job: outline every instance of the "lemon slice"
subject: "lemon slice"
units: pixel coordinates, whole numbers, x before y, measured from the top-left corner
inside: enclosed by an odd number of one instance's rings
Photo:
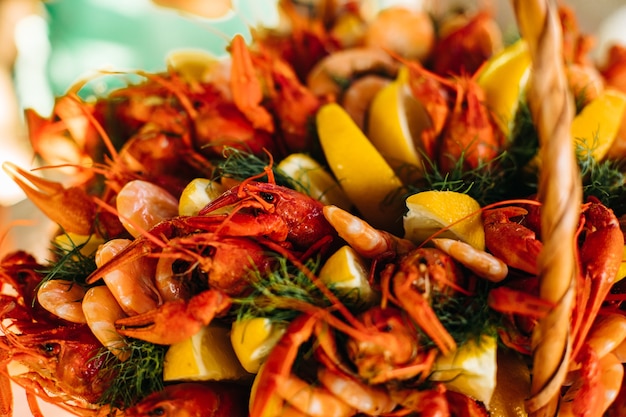
[[[441,355],[435,361],[430,379],[443,382],[448,389],[465,394],[488,405],[496,387],[497,363],[497,345],[496,338],[488,335],[482,335],[480,341],[471,340],[460,347],[455,351],[445,356]]]
[[[494,114],[496,122],[508,137],[518,106],[520,95],[524,90],[530,74],[531,59],[526,41],[521,39],[505,48],[497,54],[491,57],[481,69],[476,82],[481,86],[485,93],[485,104]]]
[[[616,137],[626,108],[626,94],[613,89],[605,89],[600,95],[585,106],[582,110],[574,119],[571,126],[571,133],[575,141],[582,143],[583,149],[589,150],[596,161],[602,160],[608,151]]]
[[[220,184],[212,180],[204,178],[196,178],[188,183],[183,191],[179,200],[178,213],[185,216],[196,216],[200,210],[223,193],[224,189]]]
[[[192,337],[184,341],[171,345],[166,353],[164,361],[164,381],[197,380],[237,380],[246,379],[251,376],[240,364],[234,352],[230,342],[229,329],[215,324],[211,324],[204,327]]]
[[[372,289],[368,281],[369,271],[366,261],[353,250],[352,246],[344,245],[332,255],[329,258],[322,267],[319,273],[319,278],[327,285],[333,288],[345,297],[355,302],[370,304],[378,299],[377,295]]]
[[[350,209],[352,204],[342,189],[329,172],[324,169],[318,162],[306,154],[300,153],[296,153],[290,155],[281,161],[276,167],[299,183],[300,187],[300,191],[306,193],[326,205],[335,205],[346,210]]]
[[[285,327],[282,323],[274,322],[267,318],[256,317],[258,318],[239,320],[233,322],[230,338],[233,349],[239,361],[244,369],[250,373],[257,373],[262,363],[269,353],[272,348],[284,333]]]
[[[343,108],[335,103],[325,104],[318,112],[316,119],[318,132],[322,149],[330,167],[349,199],[357,208],[365,220],[375,227],[381,229],[398,232],[401,226],[397,220],[400,219],[403,211],[402,202],[391,197],[404,186],[393,170]]]
[[[468,195],[451,191],[425,191],[410,196],[405,200],[408,211],[404,217],[405,237],[417,244],[421,244],[435,233],[444,228],[450,228],[436,237],[452,238],[461,240],[480,250],[485,250],[485,238],[479,203]]]
[[[414,181],[422,176],[423,170],[422,158],[420,151],[422,147],[421,136],[423,130],[431,126],[431,121],[421,102],[414,98],[406,81],[406,67],[403,67],[397,79],[386,86],[375,96],[370,107],[367,134],[371,142],[400,177],[407,183]]]

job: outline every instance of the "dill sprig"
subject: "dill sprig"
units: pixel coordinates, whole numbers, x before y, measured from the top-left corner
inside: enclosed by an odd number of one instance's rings
[[[594,137],[591,145],[587,145],[582,141],[576,141],[576,153],[583,183],[583,193],[585,198],[591,196],[598,198],[605,205],[613,209],[618,216],[626,212],[626,176],[624,172],[623,162],[613,161],[608,160],[604,161],[597,161],[593,156],[593,149],[596,145],[598,137]]]
[[[522,100],[519,104],[513,131],[508,139],[506,149],[491,161],[484,161],[473,169],[468,169],[465,165],[465,154],[461,155],[449,172],[441,171],[436,163],[423,154],[423,178],[407,187],[410,194],[430,190],[460,192],[469,195],[482,205],[520,196],[526,196],[536,193],[537,187],[537,174],[525,168],[537,153],[539,146],[538,138],[532,120],[529,108]]]
[[[269,158],[264,158],[245,151],[239,150],[235,148],[227,147],[224,151],[224,158],[216,162],[216,166],[215,175],[216,179],[221,177],[232,178],[238,180],[242,180],[263,173],[264,169],[269,165]],[[272,169],[277,184],[291,188],[296,188],[298,183],[279,169],[274,165]]]
[[[127,409],[150,394],[164,389],[163,378],[163,362],[168,346],[157,345],[137,339],[127,338],[126,345],[119,349],[122,353],[130,355],[127,360],[121,361],[107,349],[103,348],[93,360],[102,361],[101,374],[102,379],[108,383],[108,387],[102,394],[97,405],[106,405],[119,409]]]
[[[289,307],[303,304],[319,306],[327,306],[329,303],[317,287],[305,274],[283,257],[276,255],[277,267],[266,273],[256,270],[254,273],[255,277],[252,282],[253,291],[247,296],[233,300],[239,307],[236,312],[239,320],[248,317],[267,317],[277,321],[290,321],[298,315],[299,311]],[[319,259],[309,259],[304,265],[314,272],[319,268]]]
[[[327,308],[332,305],[331,301],[325,296],[314,282],[301,270],[283,257],[277,255],[277,267],[269,272],[263,273],[255,271],[256,278],[252,281],[253,291],[246,296],[233,300],[237,305],[236,314],[238,320],[250,317],[267,317],[274,321],[291,321],[303,311],[313,308]],[[333,285],[328,285],[328,289],[335,294],[352,312],[362,308],[361,302],[354,294],[338,292]],[[320,269],[320,258],[310,258],[305,263],[305,267],[315,274]]]
[[[614,210],[618,216],[626,212],[626,178],[624,162],[618,161],[597,161],[593,155],[593,151],[598,145],[598,139],[595,135],[589,143],[579,139],[575,141],[575,152],[582,182],[584,197],[594,196],[607,206]],[[538,134],[532,120],[528,104],[521,101],[516,118],[512,146],[508,151],[512,156],[516,166],[520,167],[512,183],[507,188],[518,191],[520,186],[527,187],[528,191],[537,190],[538,169],[530,163],[535,156],[539,148]],[[577,113],[581,110],[584,97],[577,97]],[[529,146],[516,146],[524,142]]]
[[[472,294],[468,295],[457,293],[452,297],[448,296],[438,296],[435,293],[432,298],[432,307],[442,324],[458,344],[462,345],[470,340],[475,340],[484,334],[496,335],[497,317],[489,307],[487,301],[488,295],[492,285],[486,280],[478,278],[476,282],[476,286]]]
[[[95,253],[84,254],[82,249],[89,243],[89,239],[82,243],[77,243],[73,241],[70,235],[66,235],[69,245],[64,245],[55,240],[51,240],[51,249],[54,259],[47,261],[47,265],[40,271],[44,276],[40,285],[49,280],[56,279],[61,279],[77,283],[81,285],[85,285],[85,280],[92,272],[96,270]]]

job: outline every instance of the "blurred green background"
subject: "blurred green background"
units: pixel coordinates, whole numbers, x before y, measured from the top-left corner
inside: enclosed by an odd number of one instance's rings
[[[53,0],[44,2],[39,16],[33,16],[21,22],[22,28],[18,28],[16,41],[19,51],[15,68],[16,88],[22,107],[31,107],[46,115],[51,108],[53,97],[61,95],[78,79],[99,69],[122,71],[138,69],[149,71],[165,70],[166,56],[170,51],[178,49],[201,49],[218,55],[224,53],[230,37],[236,33],[241,33],[250,38],[248,27],[263,24],[269,27],[277,23],[276,0],[232,0],[234,11],[219,19],[208,19],[195,16],[157,5],[150,0]],[[88,91],[102,92],[114,86],[115,81],[110,76],[89,83]]]

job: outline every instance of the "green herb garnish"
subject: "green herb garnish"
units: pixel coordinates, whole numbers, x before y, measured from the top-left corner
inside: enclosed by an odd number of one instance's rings
[[[67,236],[70,246],[66,247],[59,244],[54,240],[51,243],[51,251],[56,260],[49,260],[47,265],[40,271],[44,276],[39,286],[49,280],[56,279],[61,279],[74,282],[80,285],[85,285],[85,280],[97,267],[95,261],[95,252],[87,255],[83,254],[81,251],[89,242],[89,240],[77,245],[68,234]]]
[[[129,354],[128,360],[120,361],[115,355],[105,348],[93,359],[102,360],[101,375],[103,380],[110,381],[107,388],[103,393],[98,402],[99,405],[108,405],[114,408],[125,409],[140,401],[148,395],[163,389],[163,362],[168,346],[157,345],[137,339],[127,338],[126,346],[119,350],[124,354]]]

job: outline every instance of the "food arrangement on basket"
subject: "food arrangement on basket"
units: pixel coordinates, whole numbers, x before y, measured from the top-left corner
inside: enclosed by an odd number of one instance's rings
[[[324,9],[300,10],[296,2],[280,1],[287,30],[255,29],[252,43],[236,35],[225,57],[175,55],[166,74],[133,73],[141,79],[101,96],[81,96],[84,81],[57,99],[51,117],[26,110],[31,143],[47,169],[35,172],[8,162],[2,167],[48,217],[60,226],[47,261],[39,261],[21,249],[6,256],[0,266],[5,292],[2,296],[2,415],[11,415],[10,380],[24,387],[35,416],[37,396],[79,415],[318,416],[384,415],[481,416],[624,415],[626,395],[622,386],[626,356],[626,317],[621,307],[624,243],[619,217],[626,214],[623,155],[626,138],[625,46],[614,46],[607,64],[598,68],[588,57],[592,36],[579,32],[573,10],[547,1],[514,1],[520,36],[507,42],[487,9],[432,16],[426,12],[393,7],[371,16],[350,0]],[[64,173],[62,183],[40,175],[49,169]]]

